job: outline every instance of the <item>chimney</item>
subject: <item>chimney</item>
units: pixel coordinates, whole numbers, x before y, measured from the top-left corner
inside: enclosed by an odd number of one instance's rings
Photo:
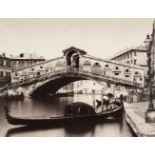
[[[151,35],[147,34],[146,38],[144,42],[146,49],[149,49],[150,43],[152,40]]]
[[[2,56],[5,57],[5,53],[3,53]]]

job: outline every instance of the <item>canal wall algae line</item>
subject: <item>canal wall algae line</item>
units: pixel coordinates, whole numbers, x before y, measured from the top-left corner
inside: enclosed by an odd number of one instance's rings
[[[149,124],[145,122],[145,118],[142,117],[138,115],[134,109],[134,108],[131,104],[125,103],[124,102],[125,115],[125,119],[126,121],[133,131],[138,137],[155,137],[155,126],[154,126],[151,124]]]

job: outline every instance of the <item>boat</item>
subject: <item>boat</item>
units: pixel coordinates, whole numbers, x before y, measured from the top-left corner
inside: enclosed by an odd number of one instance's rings
[[[119,98],[115,98],[113,94],[112,93],[108,93],[102,96],[103,103],[97,99],[95,100],[97,103],[96,109],[97,108],[98,108],[104,105],[106,106],[107,109],[110,105],[111,108],[111,105],[116,106],[123,106],[124,96],[122,95],[121,94]]]
[[[115,99],[111,104],[118,106],[120,106],[124,104],[122,103],[121,103],[120,99]],[[96,108],[100,107],[102,105],[101,100],[100,102],[97,98],[96,100],[97,104]],[[107,103],[102,103],[105,104]],[[110,105],[110,104],[109,103],[109,105]],[[107,106],[108,106],[108,105],[107,104]]]
[[[23,100],[24,98],[24,94],[22,92],[21,94],[15,95],[9,95],[3,94],[5,95],[0,95],[0,100]]]
[[[23,117],[19,117],[11,116],[8,108],[6,107],[5,109],[7,122],[14,125],[18,125],[37,126],[50,126],[65,125],[73,123],[88,122],[92,122],[101,121],[109,117],[113,116],[113,117],[121,114],[123,106],[121,105],[117,106],[113,109],[109,109],[98,113],[96,113],[94,108],[91,106],[85,103],[80,102],[76,102],[66,106],[64,112],[64,116],[59,117],[43,116],[35,116]]]

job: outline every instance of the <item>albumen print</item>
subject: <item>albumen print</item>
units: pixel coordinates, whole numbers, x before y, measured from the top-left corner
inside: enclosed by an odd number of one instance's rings
[[[19,19],[13,18],[11,19],[0,19],[0,117],[0,136],[3,137],[133,137],[137,136],[140,137],[155,136],[155,109],[154,105],[155,93],[155,22],[153,18],[142,19],[96,18],[70,19],[64,18],[52,19],[32,19]]]

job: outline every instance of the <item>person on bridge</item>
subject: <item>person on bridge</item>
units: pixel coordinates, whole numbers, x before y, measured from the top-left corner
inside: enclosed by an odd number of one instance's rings
[[[105,111],[106,110],[108,110],[109,106],[109,97],[107,96],[103,96],[103,107],[105,106]],[[104,109],[104,108],[103,108],[103,109]]]

